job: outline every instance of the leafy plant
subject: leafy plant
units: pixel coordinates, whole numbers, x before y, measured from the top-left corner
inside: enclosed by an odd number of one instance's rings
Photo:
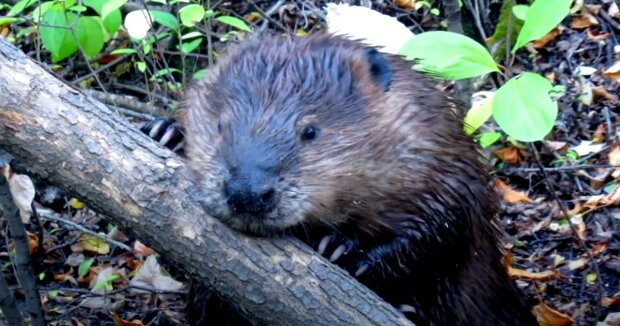
[[[39,34],[44,48],[51,53],[53,62],[58,62],[74,54],[81,48],[89,59],[101,51],[104,45],[119,29],[121,22],[121,14],[119,8],[128,0],[84,0],[78,5],[75,0],[53,0],[43,2],[32,10],[28,16],[34,24],[39,24]],[[12,7],[5,17],[0,18],[5,22],[23,22],[27,20],[19,16],[38,1],[34,0],[21,0]],[[97,14],[89,14],[89,9]]]
[[[81,277],[83,277],[87,275],[94,261],[94,258],[90,258],[85,260],[79,265],[78,270],[78,275]]]
[[[573,0],[536,0],[526,12],[524,23],[512,51],[514,53],[520,48],[531,41],[542,38],[560,23],[568,14]]]
[[[105,280],[100,281],[95,284],[93,288],[93,291],[103,288],[108,292],[113,290],[113,284],[112,284],[115,280],[119,278],[119,274],[113,274],[105,278]]]
[[[551,83],[545,78],[537,74],[529,72],[525,72],[509,80],[501,87],[497,90],[493,103],[493,117],[501,129],[513,138],[522,141],[533,141],[542,140],[551,130],[557,116],[558,108],[557,103],[550,98],[549,93],[552,88]]]
[[[490,72],[498,71],[497,66],[487,50],[482,45],[463,35],[451,32],[441,31],[432,31],[416,35],[412,38],[402,47],[400,52],[409,60],[418,60],[414,68],[422,71],[429,72],[441,78],[457,80],[483,75]]]
[[[554,93],[556,89],[547,79],[534,73],[525,72],[510,79],[496,91],[491,104],[472,108],[465,118],[465,132],[471,134],[492,116],[502,131],[515,140],[526,142],[541,140],[552,130],[558,111],[558,107]],[[482,46],[473,40],[463,35],[447,32],[426,32],[413,37],[401,48],[400,53],[407,59],[416,61],[414,68],[442,78],[454,80],[479,76],[499,70],[490,53]],[[514,8],[520,17],[524,17],[523,27],[519,33],[513,52],[531,41],[542,37],[554,28],[568,15],[572,0],[536,0],[531,7],[519,6]],[[497,141],[501,136],[494,133],[486,133],[477,138],[482,144],[487,146]]]

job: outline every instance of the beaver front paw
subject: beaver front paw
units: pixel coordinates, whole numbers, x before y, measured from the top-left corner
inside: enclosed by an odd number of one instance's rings
[[[355,240],[346,238],[340,234],[334,232],[323,237],[315,248],[317,252],[326,258],[331,262],[336,264],[347,271],[352,275],[356,277],[360,276],[368,271],[371,266],[369,257],[360,247],[358,242]]]
[[[179,153],[183,151],[184,139],[184,135],[182,126],[172,119],[164,118],[157,118],[153,120],[145,122],[139,125],[141,131],[164,146],[175,152]]]

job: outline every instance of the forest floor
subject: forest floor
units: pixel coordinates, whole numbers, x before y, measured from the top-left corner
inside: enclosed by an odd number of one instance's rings
[[[538,315],[549,319],[545,325],[620,325],[620,174],[619,110],[618,93],[620,82],[620,14],[614,1],[586,1],[580,9],[570,14],[561,25],[542,39],[510,56],[500,55],[499,61],[509,74],[532,71],[543,75],[555,85],[563,85],[565,93],[559,100],[559,115],[552,132],[543,143],[523,144],[502,139],[484,150],[491,162],[497,190],[503,197],[501,220],[503,242],[508,250],[507,264],[510,273],[535,307]],[[152,252],[149,248],[115,230],[107,221],[61,190],[41,183],[37,189],[36,202],[44,230],[42,240],[36,228],[32,228],[33,246],[40,240],[41,247],[35,255],[36,272],[50,325],[180,325],[184,319],[185,289],[144,293],[128,283]],[[169,112],[179,100],[186,82],[174,73],[147,80],[128,56],[109,53],[117,48],[133,46],[121,31],[101,54],[89,63],[77,54],[58,64],[52,63],[49,54],[41,49],[36,33],[23,33],[31,24],[0,24],[0,35],[15,37],[15,43],[33,58],[37,59],[67,83],[81,87],[138,123]],[[258,32],[274,31],[304,34],[324,29],[323,1],[219,1],[213,9],[245,20]],[[242,33],[228,33],[229,26],[212,26],[210,46],[183,56],[165,39],[156,43],[152,52],[142,58],[150,66],[185,68],[188,76],[218,58],[214,55]],[[372,1],[374,9],[397,18],[415,33],[440,29],[445,26],[441,4],[431,2],[440,13],[436,16],[429,7],[410,8],[407,1]],[[493,35],[500,18],[500,3],[473,11],[478,20],[472,20],[471,13],[462,16],[466,33],[477,39],[487,39]],[[506,79],[499,75],[476,81],[473,91],[494,90]],[[4,265],[4,276],[17,288],[10,266],[7,242],[0,243],[0,260]],[[93,290],[94,284],[113,274],[120,276],[107,279],[115,290],[105,296]],[[162,261],[162,265],[179,281],[187,281]],[[454,94],[456,88],[449,82],[440,82],[441,87]],[[85,233],[84,229],[104,234],[106,241]],[[113,314],[104,308],[110,305],[115,308]],[[5,228],[0,228],[0,234],[6,236]],[[9,9],[0,9],[0,16]],[[483,128],[495,128],[492,123]]]

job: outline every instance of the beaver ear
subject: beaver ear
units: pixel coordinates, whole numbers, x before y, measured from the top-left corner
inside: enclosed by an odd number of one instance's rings
[[[386,58],[379,52],[373,48],[364,48],[364,54],[366,59],[370,67],[370,72],[372,79],[376,82],[379,87],[385,91],[388,91],[392,80],[392,72],[389,64]]]

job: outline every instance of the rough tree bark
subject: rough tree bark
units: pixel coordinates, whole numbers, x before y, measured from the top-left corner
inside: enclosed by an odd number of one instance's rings
[[[232,231],[206,214],[198,202],[202,196],[193,185],[191,172],[186,169],[183,160],[146,137],[121,116],[115,114],[98,102],[56,79],[0,36],[0,148],[15,156],[14,168],[37,178],[46,180],[79,195],[91,208],[106,215],[124,229],[131,232],[196,279],[212,287],[249,317],[272,325],[331,325],[342,324],[365,325],[374,324],[385,325],[410,324],[402,315],[372,292],[316,254],[296,239],[267,239],[247,237]]]

